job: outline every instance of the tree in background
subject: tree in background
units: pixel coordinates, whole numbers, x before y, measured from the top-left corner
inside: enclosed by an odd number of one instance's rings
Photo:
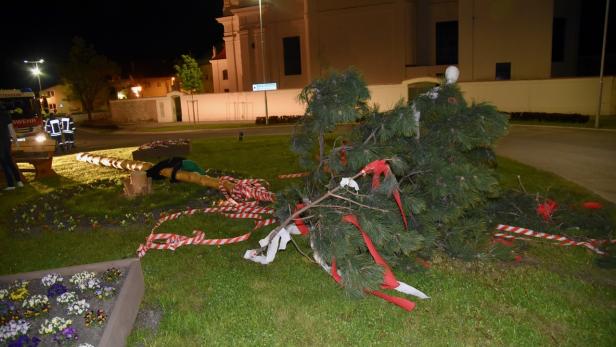
[[[202,72],[196,60],[189,55],[181,55],[182,63],[181,65],[174,65],[179,80],[181,84],[181,89],[191,95],[191,99],[193,114],[193,121],[196,121],[195,112],[195,106],[194,93],[203,92],[203,79]]]
[[[92,113],[95,109],[95,105],[100,102],[106,102],[109,96],[109,82],[114,74],[119,73],[119,67],[113,62],[106,57],[97,53],[92,45],[87,44],[84,39],[75,36],[69,55],[69,59],[67,64],[61,67],[62,78],[71,90],[71,97],[80,100],[84,109],[88,115],[88,119],[92,121]]]

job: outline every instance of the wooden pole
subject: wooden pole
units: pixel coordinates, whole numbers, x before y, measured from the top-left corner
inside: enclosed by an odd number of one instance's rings
[[[119,169],[129,171],[146,171],[155,165],[151,163],[142,161],[127,160],[110,157],[100,156],[87,153],[78,153],[75,158],[79,161],[86,162],[91,164]],[[178,170],[176,173],[176,180],[183,182],[194,183],[199,185],[218,189],[220,185],[220,180],[211,176],[203,175],[193,172]],[[171,177],[173,170],[170,168],[165,168],[160,171],[160,175],[171,179]],[[223,185],[228,192],[232,191],[235,186],[234,183],[227,181],[223,181]]]

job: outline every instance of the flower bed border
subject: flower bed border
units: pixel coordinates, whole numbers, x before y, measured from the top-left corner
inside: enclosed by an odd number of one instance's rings
[[[116,298],[109,316],[102,336],[98,344],[99,347],[108,347],[125,346],[127,337],[131,333],[144,293],[144,278],[139,259],[135,258],[129,259],[118,260],[96,263],[86,264],[60,268],[44,270],[0,276],[0,282],[4,282],[9,283],[17,279],[24,280],[32,280],[39,279],[50,273],[58,273],[63,276],[67,277],[81,271],[90,271],[101,273],[112,267],[118,268],[128,271],[121,288]]]

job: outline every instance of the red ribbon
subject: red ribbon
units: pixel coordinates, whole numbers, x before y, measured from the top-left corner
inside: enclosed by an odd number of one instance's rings
[[[367,292],[375,296],[379,297],[400,307],[410,312],[415,308],[416,304],[411,301],[406,299],[388,295],[376,290],[368,291]],[[337,271],[335,258],[332,258],[332,265],[331,274],[333,278],[337,283],[341,284],[341,277]]]
[[[537,214],[538,214],[546,221],[550,220],[553,214],[557,208],[558,207],[557,203],[553,200],[552,200],[547,199],[544,203],[537,206],[536,210]]]
[[[599,209],[603,208],[603,206],[600,202],[592,201],[585,201],[582,206],[587,209]]]
[[[384,268],[384,273],[383,281],[380,288],[387,289],[394,289],[399,286],[399,283],[388,265],[378,252],[369,236],[364,232],[360,225],[356,216],[354,215],[346,215],[342,218],[344,222],[352,224],[359,230],[370,253],[376,263]],[[371,294],[377,296],[398,306],[408,311],[414,310],[415,303],[406,299],[388,295],[378,291],[374,290],[368,292]],[[331,275],[337,283],[341,283],[341,278],[337,271],[335,258],[332,258],[332,264]]]
[[[391,169],[385,160],[376,160],[366,165],[361,171],[367,174],[373,174],[372,184],[372,188],[375,189],[379,187],[381,182],[380,177],[382,175],[387,176],[392,175]],[[403,208],[399,192],[397,188],[393,191],[393,195],[401,214],[406,229],[408,229],[408,224]]]
[[[301,234],[302,235],[306,235],[309,233],[309,229],[301,218],[295,218],[297,219],[293,219],[293,221],[296,226],[299,230]],[[300,203],[298,203],[294,212],[301,209],[301,208],[305,207],[305,205]]]

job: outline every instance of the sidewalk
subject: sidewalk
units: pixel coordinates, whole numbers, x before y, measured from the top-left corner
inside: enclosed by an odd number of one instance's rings
[[[549,171],[578,184],[613,202],[616,202],[616,131],[612,130],[582,129],[568,127],[514,126],[510,127],[510,133],[498,142],[495,153],[543,170]]]

